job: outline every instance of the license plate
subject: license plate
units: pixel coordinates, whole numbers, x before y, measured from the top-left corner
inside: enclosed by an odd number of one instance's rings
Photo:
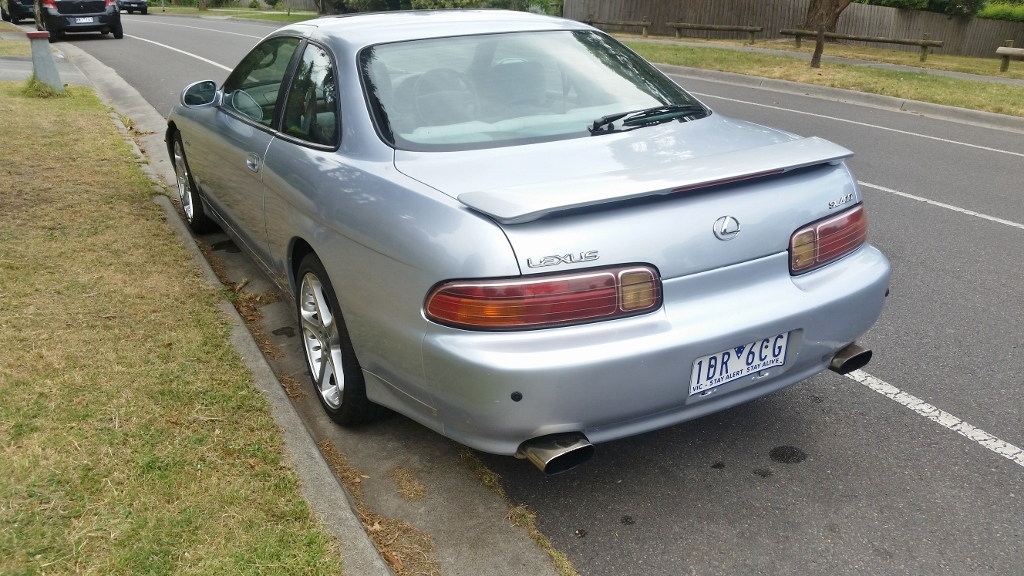
[[[735,380],[772,367],[784,365],[786,361],[789,333],[787,332],[699,358],[692,365],[689,395],[701,393]]]
[[[93,23],[93,18],[91,17],[79,17],[75,18],[75,24],[80,24]]]

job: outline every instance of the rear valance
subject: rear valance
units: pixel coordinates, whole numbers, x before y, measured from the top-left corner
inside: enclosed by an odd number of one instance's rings
[[[458,195],[458,200],[467,206],[507,224],[528,222],[558,211],[647,196],[667,194],[766,176],[815,165],[838,162],[853,155],[850,150],[820,138],[813,137],[761,147],[686,160],[664,168],[651,168],[617,171],[557,181],[469,192]]]

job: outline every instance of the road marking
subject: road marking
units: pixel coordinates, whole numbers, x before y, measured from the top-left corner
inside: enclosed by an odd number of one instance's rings
[[[861,181],[857,181],[859,185],[918,201],[957,212],[1024,230],[1024,224],[1019,223],[1003,219],[966,209],[921,197],[881,186]]]
[[[941,142],[1020,157],[1024,159],[1024,153],[1016,152],[958,141],[877,125],[847,119],[787,108],[713,95],[695,92],[690,93],[703,97],[715,98],[726,101],[744,104],[819,118],[903,134]]]
[[[157,25],[181,27],[211,32],[215,32],[219,35],[223,34],[239,36],[258,39],[261,39],[265,36],[258,36],[231,32],[214,29],[193,26],[163,22],[159,22],[151,19],[132,19],[132,24],[141,23]]]
[[[1006,442],[988,433],[965,422],[960,419],[925,402],[920,399],[860,370],[856,370],[845,376],[860,383],[877,392],[907,407],[921,415],[949,429],[958,433],[995,453],[1008,459],[1019,465],[1024,467],[1024,450]]]
[[[134,39],[146,42],[171,50],[197,59],[229,72],[233,69],[223,65],[199,56],[161,43],[135,36],[126,34],[125,37]]]

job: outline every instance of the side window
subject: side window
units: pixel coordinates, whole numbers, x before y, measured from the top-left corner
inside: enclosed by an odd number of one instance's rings
[[[230,108],[268,127],[272,123],[283,80],[294,53],[299,43],[299,39],[288,37],[277,37],[262,43],[254,48],[238,65],[224,83],[225,105]]]
[[[313,44],[308,44],[296,69],[284,111],[282,131],[288,135],[321,145],[334,146],[338,145],[338,115],[337,84],[330,56],[324,48]]]

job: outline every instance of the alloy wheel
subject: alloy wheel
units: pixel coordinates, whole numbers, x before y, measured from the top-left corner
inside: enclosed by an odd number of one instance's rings
[[[304,349],[316,387],[324,403],[333,410],[341,407],[345,384],[342,361],[341,345],[337,320],[330,309],[323,285],[314,273],[308,272],[303,276],[300,288],[300,318]]]
[[[176,140],[174,144],[173,156],[179,197],[183,211],[188,221],[192,221],[194,217],[194,206],[190,182],[190,176],[189,171],[180,140]]]

